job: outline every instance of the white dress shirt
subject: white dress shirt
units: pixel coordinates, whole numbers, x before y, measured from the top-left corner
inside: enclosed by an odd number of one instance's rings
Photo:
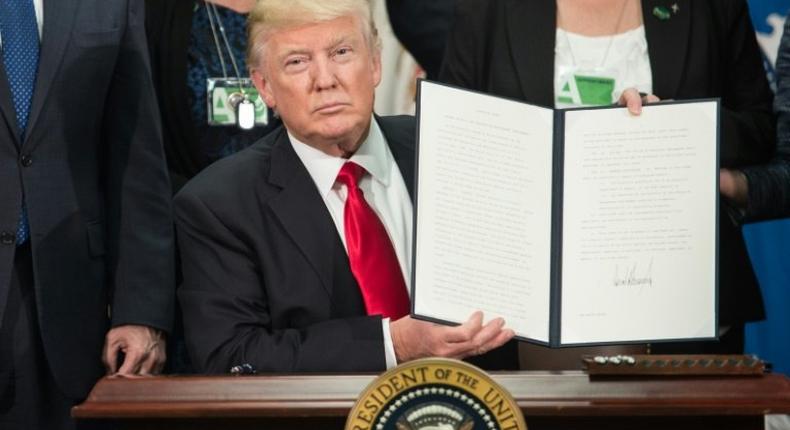
[[[288,135],[295,152],[307,169],[326,205],[334,222],[341,240],[346,248],[344,229],[344,211],[347,194],[346,186],[336,180],[343,165],[349,161],[359,164],[369,173],[360,180],[359,185],[367,202],[380,218],[393,244],[404,278],[408,293],[410,292],[412,223],[413,206],[403,178],[382,132],[373,117],[368,136],[350,159],[329,155],[296,139],[289,131]],[[387,318],[383,320],[383,328],[387,369],[397,364]]]
[[[38,26],[39,39],[40,41],[42,37],[43,27],[43,0],[33,0],[35,11],[36,18]],[[0,35],[0,47],[2,44],[2,35]]]

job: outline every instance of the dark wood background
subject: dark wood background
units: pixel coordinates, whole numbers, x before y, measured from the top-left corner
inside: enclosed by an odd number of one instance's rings
[[[492,377],[512,394],[521,408],[530,429],[576,428],[641,429],[715,428],[720,429],[763,429],[763,415],[771,413],[790,413],[790,378],[777,374],[747,377],[663,377],[591,378],[581,371],[523,372],[492,373]],[[95,387],[87,400],[71,413],[80,420],[108,420],[116,422],[121,428],[140,429],[281,429],[342,429],[347,415],[358,396],[376,375],[291,375],[234,377],[170,376],[135,379],[103,379]]]

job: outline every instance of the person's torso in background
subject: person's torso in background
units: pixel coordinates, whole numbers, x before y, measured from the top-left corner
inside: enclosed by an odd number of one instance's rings
[[[280,122],[273,119],[272,111],[268,112],[269,121],[267,126],[257,126],[251,130],[244,130],[232,125],[208,125],[207,86],[207,78],[222,78],[226,73],[229,78],[235,78],[236,74],[217,22],[215,24],[216,40],[209,19],[207,5],[203,0],[197,0],[195,3],[187,56],[187,81],[190,112],[198,139],[197,146],[203,153],[207,164],[244,149],[271,131]],[[247,16],[217,5],[216,8],[241,77],[248,77],[246,58],[246,24]],[[219,57],[217,44],[224,56],[225,72]]]

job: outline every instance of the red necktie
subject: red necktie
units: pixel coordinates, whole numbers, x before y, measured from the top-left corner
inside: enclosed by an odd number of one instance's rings
[[[346,162],[338,175],[337,180],[347,186],[347,195],[344,211],[344,224],[346,243],[351,270],[359,285],[369,315],[381,315],[386,318],[397,319],[409,314],[410,304],[402,272],[392,243],[380,219],[366,201],[362,192],[357,183],[366,172],[364,168],[353,162]]]

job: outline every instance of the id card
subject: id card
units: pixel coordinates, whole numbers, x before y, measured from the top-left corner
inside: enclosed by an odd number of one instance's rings
[[[613,103],[613,96],[616,82],[613,73],[608,73],[604,70],[581,70],[577,68],[563,67],[560,71],[559,82],[559,86],[556,90],[556,98],[555,102],[557,107],[589,106],[606,105]]]
[[[268,108],[254,86],[251,79],[219,78],[207,78],[207,100],[208,124],[214,126],[234,126],[238,125],[236,115],[239,102],[244,99],[244,94],[254,106],[255,126],[263,126],[268,124]],[[240,86],[243,92],[240,91]]]

